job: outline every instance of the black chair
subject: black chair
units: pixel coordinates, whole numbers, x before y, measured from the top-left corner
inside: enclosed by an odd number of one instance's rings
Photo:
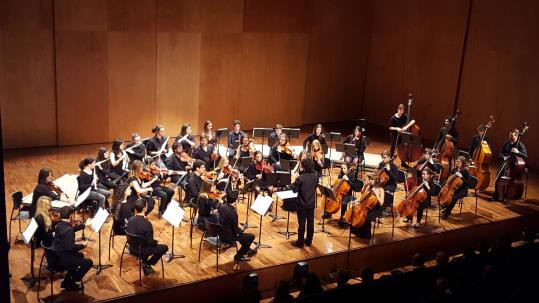
[[[407,186],[406,179],[407,181],[407,172],[402,170],[398,170],[397,177],[397,183],[399,183],[403,184],[405,190],[405,194],[407,195],[409,190]]]
[[[25,220],[29,219],[29,212],[27,211],[22,211],[21,213],[21,207],[23,199],[23,195],[21,191],[19,191],[12,194],[13,207],[10,215],[9,228],[9,244],[11,244],[11,233],[12,221],[17,220],[18,222],[19,230],[17,235],[15,239],[16,240],[18,236],[21,232],[21,220]],[[15,210],[17,210],[17,214],[14,218]]]
[[[112,219],[113,217],[113,223],[110,229],[109,238],[109,246],[108,257],[109,261],[111,260],[110,255],[111,257],[111,249],[114,249],[114,238],[117,236],[123,236],[125,235],[125,229],[122,227],[121,227],[124,232],[123,234],[121,234],[117,233],[115,229],[116,221],[113,214]]]
[[[130,254],[138,259],[139,267],[139,286],[143,285],[142,284],[142,249],[147,246],[146,239],[141,236],[135,235],[130,233],[126,231],[126,241],[123,248],[120,260],[120,271],[119,273],[121,277],[122,272],[123,258],[126,248],[129,247]],[[163,260],[161,257],[162,273],[162,277],[165,278],[164,271],[164,265]],[[131,250],[132,249],[137,253],[132,255]]]
[[[434,197],[438,198],[436,197],[438,196],[434,196],[432,197],[431,198],[431,206],[428,207],[424,209],[425,215],[424,214],[425,220],[424,227],[426,228],[428,224],[428,211],[429,209],[432,205],[432,201]],[[441,185],[437,183],[434,183],[434,186],[438,187],[437,188],[436,192],[439,192],[441,187]],[[440,220],[440,215],[441,211],[439,207],[439,222]]]
[[[473,214],[477,215],[478,198],[477,193],[477,189],[475,188],[478,182],[478,179],[474,176],[470,176],[471,180],[471,185],[470,183],[469,189],[471,189],[474,191],[475,201],[475,213]],[[463,202],[464,198],[461,198],[459,201],[460,204],[459,215],[461,215]]]
[[[56,252],[52,245],[47,247],[42,241],[40,244],[43,249],[44,247],[44,252],[41,258],[38,270],[38,275],[37,284],[38,282],[37,298],[39,303],[40,299],[39,295],[41,287],[41,270],[44,266],[49,273],[50,277],[50,298],[51,302],[54,302],[54,294],[53,289],[54,273],[60,273],[64,272],[68,269],[61,270],[55,267],[54,262],[55,257],[56,259]],[[46,257],[48,263],[44,265],[43,262]],[[84,286],[81,291],[84,296]],[[83,283],[81,280],[81,284],[83,287]]]
[[[198,262],[200,263],[201,254],[201,250],[202,244],[206,236],[212,237],[216,237],[215,249],[216,247],[216,271],[219,271],[218,264],[219,266],[219,257],[223,244],[226,244],[221,241],[221,236],[223,228],[221,225],[216,222],[212,222],[205,218],[205,225],[206,229],[203,234],[199,245]],[[232,243],[225,243],[230,244],[235,246],[237,252],[238,251],[237,242],[235,241]],[[208,243],[212,244],[209,240]]]

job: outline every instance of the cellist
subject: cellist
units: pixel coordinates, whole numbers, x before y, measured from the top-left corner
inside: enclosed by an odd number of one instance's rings
[[[505,142],[499,154],[500,157],[504,159],[498,170],[497,176],[504,167],[504,164],[512,154],[519,156],[525,159],[527,159],[528,156],[526,148],[523,142],[519,140],[517,145],[517,141],[519,136],[520,131],[517,129],[512,129],[509,134],[509,140]],[[490,201],[499,201],[499,197],[498,186],[499,178],[496,178],[495,191]]]
[[[378,170],[386,170],[389,176],[389,180],[385,184],[383,187],[384,191],[384,199],[382,207],[384,210],[389,207],[393,206],[394,193],[397,186],[398,173],[398,169],[396,165],[391,160],[391,156],[390,151],[386,150],[381,153],[382,160],[378,166]]]
[[[389,132],[390,130],[390,146],[391,144],[390,152],[390,156],[393,156],[395,153],[395,149],[398,143],[397,141],[398,137],[398,133],[408,130],[411,126],[415,124],[415,120],[411,120],[407,125],[406,122],[408,118],[404,111],[404,104],[399,104],[398,107],[397,113],[391,116],[390,119]]]
[[[421,220],[423,215],[424,209],[428,208],[431,204],[431,197],[436,195],[440,192],[440,187],[434,183],[433,178],[433,172],[427,165],[421,172],[422,185],[424,190],[427,192],[427,198],[418,206],[416,218],[416,223],[412,226],[415,228],[419,228]],[[413,219],[410,215],[410,217],[406,217],[403,221],[405,222],[412,223]]]
[[[357,166],[353,165],[349,168],[347,164],[343,163],[339,174],[338,179],[342,179],[350,185],[351,190],[348,191],[346,195],[342,198],[341,203],[341,209],[340,218],[338,222],[338,226],[344,227],[348,225],[348,221],[344,220],[344,215],[347,209],[348,204],[352,199],[352,189],[361,188],[363,182],[358,178]],[[331,213],[325,212],[323,216],[326,220],[327,219],[331,218]]]
[[[467,161],[465,156],[459,156],[455,161],[455,167],[450,174],[453,175],[453,174],[462,179],[463,182],[460,186],[454,193],[450,203],[442,210],[442,219],[446,220],[449,216],[457,201],[462,198],[466,197],[468,193],[468,190],[472,184],[471,180],[471,176],[467,169]]]

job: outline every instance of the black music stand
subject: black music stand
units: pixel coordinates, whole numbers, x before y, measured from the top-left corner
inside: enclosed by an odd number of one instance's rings
[[[241,157],[238,166],[241,172],[242,171],[247,167],[253,162],[253,159],[250,157]]]
[[[245,183],[243,188],[241,192],[242,195],[248,192],[248,196],[246,208],[246,218],[245,223],[241,223],[239,224],[243,225],[243,229],[244,231],[248,228],[257,228],[257,226],[255,225],[249,225],[248,221],[251,203],[252,189],[255,183],[256,179],[255,179]]]
[[[353,157],[357,157],[358,156],[356,147],[354,144],[344,143],[337,143],[336,146],[336,151],[339,152],[345,153],[345,155],[349,155]]]
[[[265,137],[268,137],[268,139],[270,135],[273,131],[273,129],[269,128],[254,128],[253,131],[253,137],[260,137],[262,138],[261,147],[262,145],[261,149],[262,155],[264,155],[263,150],[264,152],[264,141]]]
[[[300,129],[298,128],[283,128],[283,133],[285,133],[287,135],[289,139],[299,139],[300,133]]]
[[[328,198],[334,200],[336,200],[335,194],[331,188],[318,184],[318,188],[324,197],[325,201],[324,206],[324,213],[322,216],[322,228],[319,230],[314,232],[322,232],[331,235],[331,232],[325,230],[325,220],[324,216],[326,212],[327,200]]]
[[[289,239],[291,235],[295,235],[298,233],[296,232],[290,232],[289,229],[289,222],[290,212],[296,210],[286,209],[284,206],[284,200],[290,200],[295,199],[296,208],[297,210],[297,198],[290,198],[286,199],[282,199],[283,203],[283,211],[284,209],[287,213],[287,220],[286,231],[278,231],[278,233],[284,235],[287,240]]]
[[[272,185],[277,187],[278,188],[284,187],[291,184],[291,174],[288,172],[277,172],[275,173],[266,173],[266,182],[268,185]],[[284,217],[279,217],[278,214],[278,205],[275,205],[275,213],[274,215],[270,215],[272,218],[272,222],[274,222],[279,219],[284,219]]]
[[[280,171],[289,172],[291,171],[291,160],[281,159],[279,161],[279,169]]]
[[[330,132],[329,135],[330,144],[329,145],[329,157],[331,161],[331,152],[332,144],[334,141],[339,142],[341,141],[341,133],[335,132]]]
[[[167,257],[167,262],[170,263],[173,259],[178,258],[183,258],[186,256],[182,254],[175,254],[174,252],[174,248],[175,230],[175,226],[171,224],[172,228],[171,241],[171,252]],[[191,247],[192,245],[192,235],[191,237]],[[180,228],[181,226],[181,221],[179,226]],[[194,221],[193,219],[193,221],[192,224]]]

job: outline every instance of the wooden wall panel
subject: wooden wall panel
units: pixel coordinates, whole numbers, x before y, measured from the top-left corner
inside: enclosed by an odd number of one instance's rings
[[[109,89],[108,93],[109,125],[108,140],[116,138],[128,139],[131,132],[139,132],[143,134],[152,128],[155,123],[156,112],[155,105],[156,63],[156,41],[155,32],[148,33],[142,32],[108,32],[108,81]]]
[[[246,0],[245,7],[244,32],[260,32],[283,33],[290,32],[309,33],[311,24],[310,19],[311,15],[310,12],[311,5],[309,0]]]
[[[44,30],[51,31],[53,27],[53,16],[52,12],[53,7],[52,0],[2,0],[0,3],[0,28],[4,30],[14,30],[18,31],[25,30]]]
[[[58,128],[58,144],[63,145],[108,142],[109,117],[108,78],[108,50],[107,33],[103,31],[57,31],[56,36],[56,53]]]
[[[150,32],[155,32],[156,28],[156,0],[109,0],[108,7],[108,29],[111,31],[127,31]]]
[[[241,32],[243,27],[243,13],[244,5],[243,0],[230,0],[226,1],[218,0],[200,0],[196,1],[188,0],[157,0],[157,27],[158,31],[186,32]]]
[[[191,124],[194,131],[197,133],[201,126],[200,124],[206,119],[206,115],[201,115],[199,120],[199,89],[201,34],[197,33],[158,33],[157,70],[156,123],[161,123],[166,127],[168,135],[173,136],[178,135],[181,123],[186,122]]]
[[[412,109],[412,117],[416,119],[423,130],[423,136],[429,138],[435,137],[445,115],[452,114],[455,96],[467,16],[468,0],[450,1],[436,1],[419,0],[406,2],[398,1],[374,1],[372,35],[370,47],[364,103],[364,114],[373,124],[388,125],[390,116],[395,112],[398,104],[406,101],[408,92],[412,91],[415,96],[415,104]]]
[[[536,38],[539,34],[539,4],[535,1],[484,1],[476,0],[473,5],[468,44],[464,64],[460,96],[458,102],[460,107],[474,117],[461,121],[459,128],[466,139],[471,137],[477,125],[487,120],[489,114],[493,114],[497,122],[489,132],[495,154],[498,153],[501,146],[508,137],[508,131],[513,128],[521,128],[521,122],[527,120],[530,125],[530,132],[523,140],[530,156],[528,165],[539,169],[539,143],[537,139],[537,126],[539,122],[537,104],[539,93],[537,86],[539,79],[539,60],[537,56],[539,49],[539,43]]]
[[[55,10],[55,25],[57,31],[67,30],[106,31],[108,28],[108,0],[54,0]]]

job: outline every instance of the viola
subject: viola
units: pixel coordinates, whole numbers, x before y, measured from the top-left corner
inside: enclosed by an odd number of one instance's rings
[[[526,162],[524,158],[516,154],[512,153],[506,160],[497,179],[496,188],[500,196],[500,200],[510,199],[511,200],[517,200],[521,198],[524,190],[524,182],[523,177],[526,167]],[[528,125],[527,122],[523,122],[523,128],[519,131],[517,139],[512,147],[518,147],[519,145],[521,136],[525,135],[528,129]]]
[[[63,194],[65,194],[60,187],[56,185],[52,182],[48,182],[47,185],[51,191],[55,193],[56,195],[61,196]]]
[[[398,145],[396,149],[397,155],[401,161],[406,163],[413,162],[417,161],[421,156],[422,150],[421,140],[416,139],[412,140],[404,140]],[[409,129],[409,135],[413,138],[420,138],[421,130],[417,123],[414,123]],[[411,107],[413,100],[413,95],[410,93],[408,97],[407,119],[405,124],[407,125],[410,121],[410,117]],[[394,158],[394,155],[391,156]],[[399,132],[399,136],[401,135]]]
[[[396,211],[400,216],[411,217],[416,214],[420,204],[427,199],[428,194],[422,186],[428,182],[423,180],[423,183],[416,187],[412,189],[405,199],[401,200],[395,208]]]
[[[450,123],[446,128],[443,134],[443,138],[437,144],[434,149],[436,152],[436,157],[441,163],[442,167],[441,178],[446,179],[449,175],[449,170],[450,162],[454,154],[455,147],[451,139],[447,137],[450,130],[453,126],[459,115],[462,113],[458,108],[455,114],[450,120]]]
[[[449,205],[451,202],[455,193],[458,189],[463,183],[463,180],[454,173],[447,180],[445,184],[442,188],[438,196],[438,200],[440,204],[440,205],[445,206]],[[456,172],[458,171],[460,170],[456,170]]]
[[[139,174],[138,177],[141,181],[142,180],[150,181],[153,177],[151,173],[152,172],[147,171],[143,169]]]
[[[492,161],[492,153],[489,144],[486,142],[484,142],[485,137],[488,130],[492,126],[495,121],[492,115],[489,118],[489,122],[485,126],[485,130],[480,139],[480,145],[474,152],[473,150],[472,161],[473,164],[469,167],[470,174],[476,177],[478,181],[475,188],[479,190],[484,190],[489,186],[490,182],[490,172],[489,165]]]

